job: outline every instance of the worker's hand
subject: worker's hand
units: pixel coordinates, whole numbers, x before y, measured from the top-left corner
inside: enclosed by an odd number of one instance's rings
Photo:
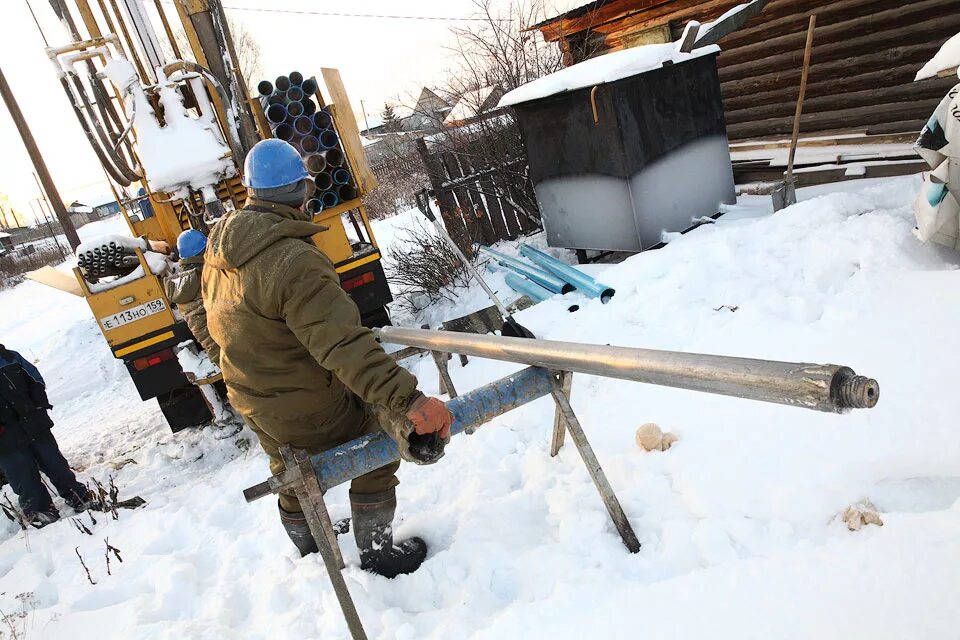
[[[442,401],[434,398],[421,395],[412,402],[407,411],[406,416],[414,426],[417,435],[424,435],[432,433],[438,433],[440,438],[445,440],[449,438],[451,427],[453,423],[453,416]]]
[[[168,255],[171,253],[171,248],[169,244],[165,241],[159,241],[149,240],[149,250],[154,252],[163,254]]]

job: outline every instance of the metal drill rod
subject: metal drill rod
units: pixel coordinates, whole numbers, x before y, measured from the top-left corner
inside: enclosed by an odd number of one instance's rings
[[[841,413],[852,408],[873,408],[879,399],[879,385],[875,380],[856,375],[852,369],[843,366],[782,362],[734,357],[566,342],[389,327],[375,331],[382,342],[436,351],[456,353],[517,363],[559,371],[568,371],[787,405],[822,411]]]
[[[529,368],[469,392],[445,403],[455,418],[450,434],[455,435],[465,431],[471,433],[493,418],[552,393],[551,373],[543,369]],[[382,431],[353,440],[310,458],[321,488],[324,491],[363,475],[399,459],[399,452],[396,443]],[[296,487],[300,477],[288,470],[244,490],[244,498],[249,502]]]

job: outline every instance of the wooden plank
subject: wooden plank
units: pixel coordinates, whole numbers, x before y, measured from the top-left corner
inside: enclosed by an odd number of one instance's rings
[[[843,77],[833,77],[808,84],[808,94],[811,98],[837,95],[849,92],[868,90],[881,92],[890,86],[911,84],[918,68],[914,63],[893,68]],[[769,104],[789,102],[795,98],[797,91],[797,85],[776,85],[773,90],[759,92],[737,91],[737,85],[732,84],[723,89],[725,108],[730,111]]]
[[[923,0],[872,13],[855,20],[819,27],[817,31],[817,41],[819,45],[842,41],[868,31],[881,39],[887,31],[894,34],[899,34],[901,29],[908,28],[937,16],[950,17],[943,14],[943,7],[953,6],[954,0]],[[774,55],[786,51],[802,50],[805,34],[801,30],[774,38],[759,38],[755,41],[730,48],[725,48],[720,58],[720,65],[726,67]],[[765,21],[771,19],[766,10],[761,16]]]
[[[804,114],[801,120],[802,131],[808,132],[857,126],[862,127],[894,121],[909,120],[920,117],[928,118],[939,101],[921,101],[884,105],[877,105],[820,113]],[[792,117],[785,117],[754,121],[728,126],[728,135],[732,139],[778,134],[785,134],[792,130]]]
[[[813,59],[816,65],[839,61],[845,62],[905,43],[920,42],[925,51],[933,49],[932,43],[944,41],[956,33],[960,25],[960,13],[951,13],[950,15],[892,29],[881,30],[858,37],[849,37],[838,42],[822,43],[818,41],[813,50]],[[768,55],[731,65],[724,59],[720,64],[720,75],[723,81],[736,80],[795,67],[802,64],[803,48],[788,47],[767,49]],[[858,70],[856,66],[849,66],[846,70]]]
[[[331,103],[335,108],[335,118],[337,130],[348,162],[351,167],[360,195],[370,194],[378,185],[377,179],[370,168],[360,140],[358,124],[338,70],[331,68],[322,68],[321,72]]]
[[[456,198],[458,209],[465,222],[468,235],[473,242],[484,244],[483,232],[472,203],[466,190],[462,186],[451,190]],[[443,151],[440,155],[440,159],[451,181],[456,180],[463,177],[463,173],[459,165],[456,155],[451,151]]]
[[[489,210],[485,203],[479,179],[466,184],[466,188],[473,203],[473,211],[480,225],[485,245],[491,245],[502,239],[505,234],[505,226],[503,235],[498,232],[490,215]],[[480,170],[478,165],[471,163],[470,153],[460,153],[458,157],[465,174],[474,175]]]
[[[441,218],[448,233],[463,253],[470,258],[473,254],[472,244],[452,193],[440,186],[448,177],[438,155],[428,151],[424,138],[418,138],[416,142],[417,149],[423,163],[441,214]]]
[[[860,107],[885,105],[903,102],[913,102],[931,99],[941,99],[947,91],[936,84],[915,85],[910,84],[879,90],[868,90],[845,93],[804,100],[804,113],[827,112]],[[736,110],[726,109],[726,119],[728,125],[787,116],[794,110],[795,104],[785,102],[776,104],[748,107]]]
[[[811,82],[817,82],[834,78],[843,78],[849,75],[849,70],[855,68],[860,73],[885,70],[896,66],[925,63],[937,49],[929,44],[918,44],[879,50],[872,54],[856,57],[849,60],[840,60],[822,64],[815,64],[811,70]],[[800,70],[788,69],[742,79],[726,80],[721,69],[721,87],[724,95],[745,95],[781,88],[785,85],[797,86],[799,82]]]

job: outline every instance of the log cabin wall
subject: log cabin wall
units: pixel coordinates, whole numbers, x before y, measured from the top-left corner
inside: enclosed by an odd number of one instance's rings
[[[817,13],[813,56],[801,130],[804,137],[842,133],[887,134],[917,134],[947,91],[959,81],[955,74],[914,83],[914,75],[947,39],[960,31],[959,0],[771,0],[762,13],[739,30],[718,42],[723,51],[718,60],[729,138],[737,140],[789,137],[798,92],[808,16]],[[744,0],[602,0],[536,26],[547,41],[559,43],[567,64],[646,41],[667,29],[676,40],[689,20],[710,21]]]

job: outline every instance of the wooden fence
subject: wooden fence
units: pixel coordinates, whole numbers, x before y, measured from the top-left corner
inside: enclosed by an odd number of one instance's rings
[[[465,144],[442,144],[430,146],[424,138],[417,141],[417,148],[429,179],[434,196],[449,234],[467,255],[473,255],[472,244],[490,245],[502,240],[510,240],[539,231],[542,227],[532,184],[529,179],[525,154],[504,155],[495,152],[496,145],[493,141],[476,138]]]

